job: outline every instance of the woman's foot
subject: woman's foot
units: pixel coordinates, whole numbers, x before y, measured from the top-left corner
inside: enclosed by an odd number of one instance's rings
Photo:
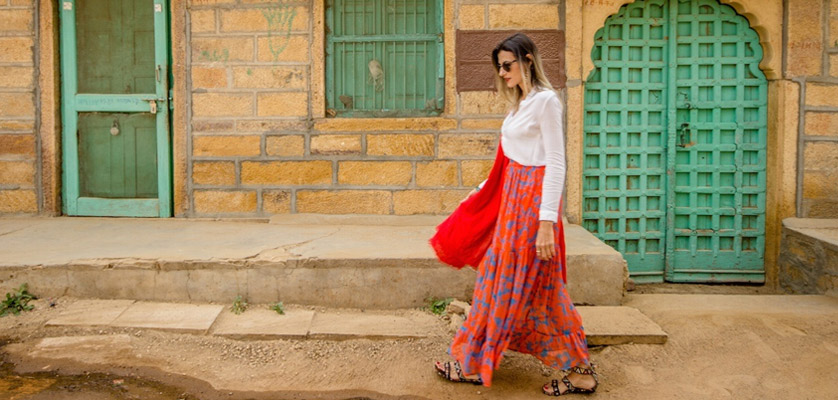
[[[598,376],[590,367],[572,367],[570,373],[560,380],[555,380],[543,386],[543,391],[546,395],[557,396],[574,393],[594,393],[598,386]]]
[[[478,375],[465,375],[462,370],[462,368],[458,361],[453,361],[449,362],[435,362],[435,369],[439,375],[448,380],[454,382],[460,382],[469,383],[477,385],[482,385],[482,381]]]

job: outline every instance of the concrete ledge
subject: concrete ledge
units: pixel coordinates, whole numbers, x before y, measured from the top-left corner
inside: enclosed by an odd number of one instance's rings
[[[780,255],[778,259],[780,285],[787,291],[793,293],[818,294],[830,294],[835,295],[838,290],[838,219],[811,219],[790,218],[783,220],[783,225]]]

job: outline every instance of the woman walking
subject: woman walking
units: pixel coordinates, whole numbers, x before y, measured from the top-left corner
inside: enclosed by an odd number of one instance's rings
[[[566,169],[563,132],[563,104],[546,77],[535,45],[528,36],[518,33],[502,41],[492,52],[498,91],[511,105],[503,124],[498,156],[488,179],[472,192],[456,211],[441,225],[431,242],[441,260],[458,268],[466,264],[479,267],[471,310],[464,325],[456,334],[449,351],[455,361],[435,363],[435,370],[448,380],[490,386],[494,369],[498,367],[505,351],[512,350],[533,355],[550,367],[572,371],[560,380],[554,380],[541,388],[545,394],[556,396],[574,393],[593,393],[599,383],[591,366],[584,332],[580,318],[567,293],[565,285],[565,252],[561,210],[561,201]]]

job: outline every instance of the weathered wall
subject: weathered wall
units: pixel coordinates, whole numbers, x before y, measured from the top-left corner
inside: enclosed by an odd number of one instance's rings
[[[34,214],[39,211],[38,190],[39,181],[38,164],[38,138],[36,134],[36,109],[35,105],[36,87],[35,61],[36,57],[35,0],[0,0],[0,214]]]
[[[779,258],[780,283],[782,288],[788,292],[794,293],[821,294],[838,291],[838,219],[809,219],[789,218],[784,221],[781,254]]]

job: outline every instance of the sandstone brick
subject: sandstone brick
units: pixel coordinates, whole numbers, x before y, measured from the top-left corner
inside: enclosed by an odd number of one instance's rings
[[[230,38],[192,38],[192,61],[198,63],[241,61],[252,61],[254,57],[253,52],[253,39],[248,37],[234,37]]]
[[[190,10],[191,33],[212,33],[216,32],[216,10]]]
[[[830,1],[830,5],[829,26],[830,34],[829,38],[828,45],[832,47],[838,47],[838,2]]]
[[[268,32],[273,35],[280,36],[288,35],[292,31],[308,31],[308,9],[304,7],[290,7],[274,3],[274,7],[251,9],[222,10],[220,16],[222,32]]]
[[[416,184],[420,187],[458,186],[458,180],[457,165],[456,161],[432,161],[428,162],[421,162],[417,163],[416,178]]]
[[[23,185],[30,186],[34,185],[36,169],[33,162],[17,161],[0,161],[0,184],[19,185]]]
[[[252,131],[262,133],[276,133],[290,131],[308,131],[308,126],[306,121],[302,121],[298,119],[292,120],[243,120],[237,121],[236,125],[238,131]]]
[[[459,24],[458,28],[462,30],[479,29],[484,29],[485,25],[485,6],[481,5],[462,5],[459,9],[459,16],[458,14]]]
[[[301,135],[285,135],[281,136],[268,136],[266,139],[266,153],[270,156],[282,156],[286,157],[291,156],[303,156],[305,153],[304,137]]]
[[[296,207],[298,213],[346,214],[390,214],[392,193],[388,191],[362,190],[303,190],[297,192]]]
[[[470,191],[470,190],[407,190],[394,192],[393,196],[394,212],[398,215],[429,214],[442,214],[449,213],[454,210]]]
[[[241,172],[241,183],[248,185],[319,185],[332,183],[332,163],[328,161],[297,161],[263,162],[247,161],[242,163]]]
[[[34,75],[34,69],[30,67],[0,67],[0,88],[27,88],[32,87]]]
[[[33,19],[33,11],[25,9],[14,9],[4,10],[0,9],[0,21],[3,21],[0,25],[0,32],[5,33],[15,32],[22,33],[30,33],[34,30]]]
[[[194,195],[195,211],[200,214],[220,214],[243,213],[252,213],[256,211],[257,207],[257,199],[255,191],[227,191],[195,190]]]
[[[457,128],[457,122],[455,119],[443,118],[328,118],[319,120],[315,124],[314,129],[320,131],[388,131],[442,131],[453,130]]]
[[[192,86],[197,89],[220,88],[227,87],[227,73],[225,68],[216,68],[194,67],[191,70]]]
[[[811,142],[806,144],[804,150],[804,170],[834,170],[838,169],[838,143],[832,142]]]
[[[215,121],[197,120],[193,119],[192,125],[193,133],[204,132],[215,132],[234,131],[234,125],[233,121]]]
[[[190,0],[189,4],[193,6],[218,5],[216,4],[232,4],[236,3],[237,0]]]
[[[475,187],[488,178],[489,172],[491,171],[493,164],[493,160],[464,160],[461,164],[462,185],[468,187]]]
[[[0,190],[0,213],[34,213],[38,211],[37,200],[36,194],[34,190],[22,190]]]
[[[812,106],[821,106],[838,107],[838,85],[821,84],[810,83],[806,85],[806,96],[805,100],[807,105]]]
[[[257,116],[297,116],[299,117],[308,115],[308,93],[304,92],[283,92],[281,93],[262,93],[258,94],[257,103]]]
[[[34,1],[36,0],[11,0],[9,4],[12,6],[34,6]]]
[[[805,119],[805,135],[831,136],[838,136],[838,113],[808,112],[807,111]]]
[[[361,135],[319,135],[317,136],[312,136],[310,146],[311,154],[316,155],[336,155],[357,154],[361,153]]]
[[[820,75],[822,66],[823,37],[822,24],[822,0],[788,0],[788,20],[787,63],[786,72],[789,77]]]
[[[805,171],[803,179],[803,197],[808,199],[817,198],[838,199],[838,185],[834,184],[838,181],[838,165],[831,170],[813,170]]]
[[[287,67],[274,66],[270,67],[233,67],[233,86],[239,88],[274,89],[306,89],[306,78],[304,69],[301,67]]]
[[[445,134],[439,136],[439,157],[444,158],[454,158],[468,156],[491,156],[496,152],[497,146],[498,135],[492,134]]]
[[[196,93],[192,95],[193,97],[193,116],[198,117],[214,117],[237,116],[251,116],[253,113],[253,96],[249,94],[213,93]]]
[[[461,122],[461,126],[463,130],[486,130],[499,131],[502,125],[503,121],[502,119],[466,119]]]
[[[35,124],[34,120],[0,120],[0,132],[33,132],[35,128]]]
[[[33,62],[33,40],[29,37],[0,37],[0,62],[13,63]]]
[[[231,186],[236,184],[235,167],[235,162],[194,162],[192,172],[193,183],[201,185],[224,185]]]
[[[838,55],[833,54],[829,56],[829,64],[830,66],[829,71],[829,75],[832,77],[838,77]],[[834,21],[833,25],[838,29],[838,19]]]
[[[367,135],[367,155],[393,156],[421,156],[425,157],[434,155],[434,136],[431,134],[382,134],[378,135]]]
[[[830,199],[804,199],[803,202],[804,213],[803,218],[838,218],[838,201]]]
[[[257,38],[257,60],[261,62],[272,62],[276,61],[291,62],[308,62],[309,58],[309,42],[307,36],[296,35],[292,35],[287,37],[273,36],[266,36]]]
[[[489,25],[491,29],[502,28],[539,29],[558,29],[559,17],[558,6],[554,4],[489,4]]]
[[[256,156],[261,154],[260,137],[251,135],[245,136],[234,136],[196,136],[193,140],[193,154],[196,156]]]
[[[271,214],[283,214],[291,212],[291,195],[290,191],[271,191],[265,190],[262,195],[262,207],[264,212]]]
[[[338,167],[338,183],[344,185],[394,185],[405,186],[410,183],[412,176],[412,166],[410,162],[353,161],[341,161]]]
[[[33,158],[35,157],[35,137],[31,135],[0,135],[0,156],[23,156]]]
[[[472,92],[465,92],[459,93],[460,99],[462,103],[462,114],[490,114],[501,115],[506,113],[509,106],[506,101],[494,92],[488,91],[476,91]]]
[[[30,93],[0,93],[0,116],[5,117],[34,117],[35,111],[33,99],[33,95]]]

